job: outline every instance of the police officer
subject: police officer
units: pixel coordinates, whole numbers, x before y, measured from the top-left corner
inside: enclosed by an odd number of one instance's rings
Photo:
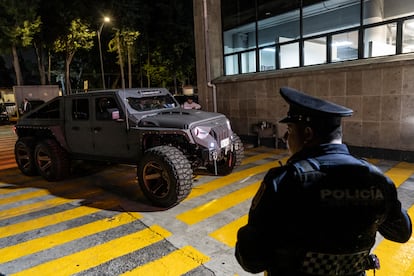
[[[364,276],[367,269],[379,269],[379,260],[370,251],[374,245],[377,231],[386,239],[396,242],[403,243],[408,241],[412,232],[411,220],[406,211],[402,209],[394,183],[373,165],[350,154],[346,145],[342,143],[341,117],[351,116],[353,111],[345,107],[313,97],[299,91],[286,87],[280,89],[280,93],[289,105],[288,115],[280,122],[287,124],[287,144],[291,155],[286,165],[269,170],[252,202],[249,213],[248,223],[238,230],[235,257],[244,270],[253,273],[265,272],[269,275],[337,275]]]

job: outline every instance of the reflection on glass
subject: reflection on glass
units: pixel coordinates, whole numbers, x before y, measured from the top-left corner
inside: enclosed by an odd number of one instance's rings
[[[326,37],[322,37],[322,38],[311,39],[304,42],[304,65],[310,65],[326,63]]]
[[[252,49],[256,47],[256,39],[255,24],[251,23],[240,27],[223,32],[223,38],[224,52],[225,54],[232,53],[249,49]]]
[[[275,60],[275,47],[265,47],[267,48],[260,49],[260,71],[263,71],[272,70],[276,69]]]
[[[380,56],[391,55],[396,54],[396,47],[395,43],[396,33],[396,23],[389,24],[368,28],[365,30],[364,37],[364,57],[375,57]]]
[[[241,56],[241,63],[242,73],[247,73],[256,72],[256,58],[255,51],[248,51],[250,52],[242,53]]]
[[[299,43],[294,43],[280,46],[280,68],[285,68],[298,67],[300,63],[299,62]]]
[[[343,33],[332,36],[331,53],[331,61],[334,62],[340,61],[358,59],[358,32],[356,31],[351,32]]]
[[[403,27],[403,53],[407,53],[414,52],[414,19],[410,20],[408,20],[404,22]]]
[[[225,60],[225,74],[227,75],[231,75],[238,74],[238,62],[237,55],[229,55],[231,56],[226,56],[224,60]]]

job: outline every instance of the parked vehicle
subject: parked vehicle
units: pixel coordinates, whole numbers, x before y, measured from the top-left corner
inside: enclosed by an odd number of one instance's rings
[[[10,122],[8,113],[6,107],[6,105],[2,103],[0,103],[0,123],[3,124],[9,124]]]
[[[62,180],[70,174],[71,160],[95,160],[137,165],[138,182],[145,196],[156,205],[170,207],[180,202],[191,192],[193,173],[202,168],[215,175],[226,175],[232,172],[234,168],[240,164],[244,155],[244,148],[241,139],[232,130],[229,121],[223,114],[196,110],[184,110],[169,92],[163,88],[110,90],[67,95],[55,98],[23,116],[18,120],[15,129],[18,139],[15,146],[15,157],[19,168],[26,176],[39,174],[49,181]]]

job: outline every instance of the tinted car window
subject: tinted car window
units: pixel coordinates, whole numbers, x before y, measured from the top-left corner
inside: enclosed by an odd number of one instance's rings
[[[76,99],[72,100],[72,119],[75,120],[88,120],[89,118],[89,100],[87,99]]]
[[[112,120],[112,112],[117,111],[118,111],[120,116],[122,116],[121,111],[116,101],[113,97],[107,96],[102,96],[104,97],[99,97],[95,99],[95,103],[96,117],[97,120]]]
[[[60,104],[60,100],[58,99],[55,100],[50,102],[38,110],[32,113],[27,117],[30,118],[35,118],[54,119],[59,119],[60,117],[60,110],[59,106]]]

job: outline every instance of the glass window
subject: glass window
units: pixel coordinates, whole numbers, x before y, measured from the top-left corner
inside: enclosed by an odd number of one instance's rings
[[[250,52],[242,53],[241,56],[241,63],[242,73],[247,73],[256,72],[256,52],[254,51],[248,51]]]
[[[47,103],[47,104],[38,110],[35,111],[29,115],[28,114],[28,118],[50,119],[59,119],[61,114],[60,110],[61,99],[63,102],[63,99],[59,98]]]
[[[304,6],[303,11],[303,36],[306,37],[339,30],[359,26],[360,22],[360,0],[330,0],[328,1],[321,1],[315,4]]]
[[[260,71],[275,70],[276,68],[276,60],[275,53],[276,51],[274,46],[272,47],[267,47],[260,49]]]
[[[403,49],[403,53],[407,53],[414,52],[414,19],[410,20],[406,20],[403,25],[403,43],[402,41]]]
[[[396,35],[396,25],[398,24],[394,23],[387,24],[378,26],[365,29],[364,36],[364,57],[373,57],[396,54],[396,45],[395,41]]]
[[[280,54],[279,52],[280,58],[280,68],[286,68],[297,67],[300,65],[299,60],[299,44],[297,41],[296,43],[292,43],[280,46]]]
[[[96,120],[110,120],[115,119],[114,116],[114,112],[117,112],[117,116],[119,119],[120,115],[120,109],[119,109],[115,99],[111,97],[97,97],[95,101]]]
[[[88,120],[89,118],[89,100],[87,99],[74,99],[72,102],[72,119],[75,120]]]
[[[256,29],[255,25],[256,19],[255,1],[247,0],[222,0],[221,2],[223,37],[224,53],[227,54],[254,48],[256,47]]]
[[[300,17],[299,4],[295,4],[296,0],[291,3],[283,3],[283,1],[272,1],[265,6],[259,6],[259,15],[262,19],[258,20],[258,46],[261,47],[271,45],[280,39],[289,40],[299,39],[300,35]]]
[[[355,31],[332,35],[331,54],[331,61],[333,62],[349,60],[358,59],[358,33],[359,32]]]
[[[414,19],[408,17],[414,15],[414,0],[408,0],[262,0],[221,0],[223,29],[223,45],[225,68],[225,74],[229,75],[271,70],[358,59],[362,53],[365,58],[398,54],[402,45],[402,53],[409,53],[414,52]],[[397,20],[404,17],[408,20],[398,22],[398,27],[402,27],[402,37],[397,37]],[[301,50],[303,50],[303,64],[301,58]],[[356,29],[363,27],[361,33]],[[359,41],[359,37],[363,37],[363,41]],[[298,46],[303,42],[303,48]],[[363,13],[361,19],[361,9]]]
[[[225,64],[225,73],[226,75],[230,75],[239,74],[238,65],[238,55],[236,54],[233,55],[225,56],[224,60]]]
[[[246,25],[233,29],[223,32],[224,52],[225,54],[232,53],[249,49],[252,49],[256,47],[255,24],[254,23]]]
[[[326,63],[326,55],[327,57],[326,51],[327,47],[326,46],[326,36],[321,38],[312,39],[304,41],[304,65],[310,65]]]

